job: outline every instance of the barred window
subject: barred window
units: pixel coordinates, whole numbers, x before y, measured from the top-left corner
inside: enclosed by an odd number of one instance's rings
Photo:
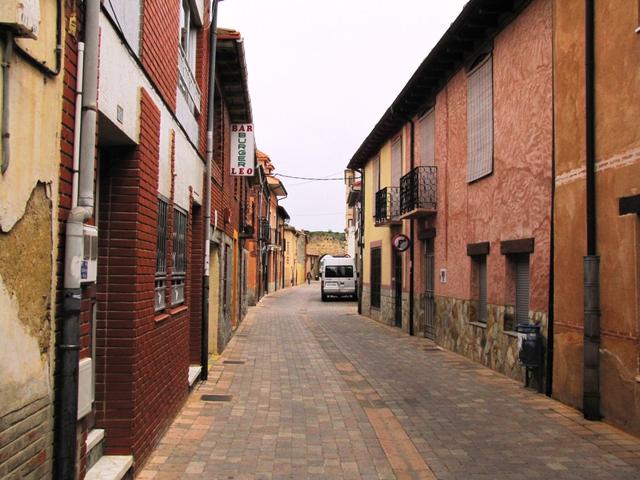
[[[432,109],[424,115],[420,120],[419,126],[420,144],[419,161],[421,166],[431,166],[435,165],[435,114],[433,109]]]
[[[155,282],[155,311],[160,311],[164,309],[166,301],[166,281],[167,271],[166,267],[167,249],[167,236],[168,214],[168,203],[162,199],[158,199],[158,206],[157,239],[156,267]]]
[[[172,305],[180,304],[184,302],[184,292],[186,273],[186,242],[187,220],[187,214],[181,210],[176,208],[174,212],[173,251],[172,293]]]
[[[493,100],[492,57],[488,54],[471,72],[468,77],[467,125],[468,167],[468,183],[492,173],[493,163]]]

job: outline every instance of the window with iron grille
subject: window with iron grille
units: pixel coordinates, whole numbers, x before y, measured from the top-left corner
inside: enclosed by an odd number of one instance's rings
[[[424,115],[420,120],[419,126],[420,144],[419,161],[421,166],[431,166],[435,165],[435,114],[433,109],[432,109]]]
[[[180,304],[184,302],[184,293],[186,273],[186,244],[187,222],[187,214],[181,210],[176,208],[174,212],[173,251],[172,292],[172,305]]]
[[[468,79],[467,122],[468,172],[467,181],[471,182],[492,173],[493,163],[493,98],[492,59],[491,55],[486,55],[470,73]]]
[[[157,239],[156,269],[155,280],[155,311],[160,311],[164,309],[166,305],[166,290],[167,264],[166,260],[167,256],[167,243],[168,209],[168,203],[162,199],[158,199],[158,206]]]
[[[381,290],[381,248],[371,248],[371,270],[370,275],[371,297],[371,307],[380,308]]]

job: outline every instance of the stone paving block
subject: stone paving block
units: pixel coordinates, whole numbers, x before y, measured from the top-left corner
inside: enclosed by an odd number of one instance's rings
[[[455,354],[436,348],[430,340],[406,336],[403,332],[356,315],[354,302],[320,302],[317,284],[277,292],[252,309],[221,357],[212,362],[208,382],[198,385],[138,476],[142,480],[197,478],[206,479],[361,479],[434,478],[446,480],[477,480],[577,479],[636,480],[640,478],[640,441],[604,423],[586,421],[578,411],[531,391],[507,378]],[[210,403],[200,400],[201,394],[232,394],[231,402]],[[245,364],[224,364],[229,360],[243,360]]]

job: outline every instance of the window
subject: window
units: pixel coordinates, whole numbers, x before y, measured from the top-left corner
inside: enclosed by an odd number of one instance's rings
[[[492,55],[487,55],[484,59],[480,60],[470,73],[468,77],[467,129],[468,167],[468,182],[474,181],[492,173],[493,163],[493,98],[492,75]]]
[[[381,286],[381,248],[371,248],[371,270],[370,274],[371,298],[371,307],[376,308],[380,308]]]
[[[529,323],[529,274],[530,270],[529,259],[529,254],[515,254],[509,256],[509,261],[511,269],[515,294],[515,315],[510,318],[505,317],[504,331],[512,331],[516,330],[517,325],[525,325]]]
[[[111,18],[124,37],[129,47],[138,55],[140,54],[140,28],[142,13],[141,0],[110,0],[104,3],[103,7]]]
[[[166,268],[167,246],[168,203],[159,198],[158,209],[157,238],[156,269],[155,280],[155,311],[160,311],[164,309],[166,305],[166,278],[167,272]]]
[[[175,208],[174,213],[173,249],[172,295],[172,305],[177,305],[184,302],[184,292],[186,273],[186,242],[187,220],[187,214],[180,210]]]
[[[335,265],[331,266],[325,266],[325,278],[350,278],[354,276],[353,267],[344,265],[340,266]]]
[[[433,109],[432,109],[424,115],[420,120],[419,125],[420,144],[419,161],[421,166],[431,166],[435,165],[435,114]]]
[[[400,136],[392,145],[391,150],[391,186],[396,187],[400,187],[400,179],[402,172],[402,140]]]
[[[196,28],[191,17],[192,15],[188,0],[182,0],[181,4],[180,21],[180,45],[188,63],[192,70],[195,70],[196,56]]]
[[[476,321],[483,323],[487,323],[487,255],[478,255],[472,257],[474,268],[476,274],[477,284],[476,282],[477,288],[478,310]]]

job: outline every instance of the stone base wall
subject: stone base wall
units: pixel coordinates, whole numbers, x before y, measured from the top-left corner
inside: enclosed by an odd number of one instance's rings
[[[524,380],[524,368],[518,361],[519,343],[518,333],[504,331],[504,323],[505,315],[514,315],[514,306],[488,305],[488,316],[486,325],[475,321],[478,302],[444,297],[435,297],[435,320],[436,342],[446,348],[484,365],[509,377],[520,381]],[[542,325],[543,342],[546,349],[547,325],[547,314],[542,312],[530,312],[529,317],[530,323]]]
[[[255,306],[257,302],[256,299],[256,293],[254,289],[252,288],[247,288],[246,293],[246,298],[248,306]]]
[[[380,308],[375,308],[371,307],[370,285],[363,285],[362,298],[362,309],[363,315],[367,316],[386,325],[395,326],[395,300],[392,289],[383,287],[381,289]],[[403,294],[403,329],[408,332],[408,294]]]

